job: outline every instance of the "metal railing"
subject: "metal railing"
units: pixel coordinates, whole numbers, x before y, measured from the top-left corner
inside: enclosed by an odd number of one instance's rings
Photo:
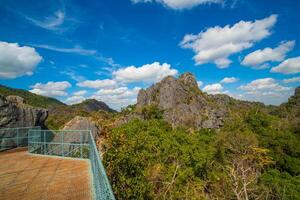
[[[95,143],[94,138],[90,130],[61,130],[57,131],[47,130],[30,130],[28,134],[28,151],[31,153],[46,155],[52,155],[65,157],[82,158],[87,158],[90,160],[93,180],[95,199],[100,200],[115,200],[110,184],[103,165],[99,155],[99,152]]]
[[[0,151],[6,150],[18,147],[26,147],[28,144],[28,134],[29,130],[39,130],[42,128],[38,126],[34,126],[36,127],[31,127],[13,128],[6,128],[0,129]]]

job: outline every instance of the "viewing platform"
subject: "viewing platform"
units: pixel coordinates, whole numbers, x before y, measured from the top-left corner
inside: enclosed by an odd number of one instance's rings
[[[90,177],[90,164],[88,160],[84,159],[60,158],[61,157],[34,155],[29,153],[26,148],[19,148],[0,153],[0,200],[18,200],[22,199],[27,200],[32,200],[53,199],[62,200],[66,199],[87,200],[93,199],[92,177]]]
[[[22,199],[27,200],[62,200],[66,199],[79,200],[115,200],[114,196],[103,166],[93,137],[91,131],[81,130],[66,130],[60,131],[42,130],[38,127],[32,128],[22,128],[0,129],[0,200],[18,200]]]

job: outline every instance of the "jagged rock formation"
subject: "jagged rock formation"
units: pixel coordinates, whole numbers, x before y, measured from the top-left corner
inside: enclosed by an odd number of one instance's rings
[[[136,108],[139,113],[146,106],[152,105],[156,106],[163,111],[163,118],[175,127],[178,126],[183,126],[197,128],[219,128],[222,126],[224,119],[227,114],[227,110],[226,107],[199,90],[197,83],[194,77],[191,73],[185,73],[177,79],[171,76],[166,77],[160,82],[145,90],[143,89],[139,91]]]
[[[100,111],[100,110],[108,112],[116,112],[116,111],[112,109],[105,103],[104,102],[93,99],[88,99],[78,104],[72,105],[73,108],[75,108],[83,110],[87,112]]]
[[[25,104],[24,99],[20,97],[11,95],[6,98],[0,95],[0,128],[11,127],[22,127],[39,126],[43,126],[46,119],[48,115],[48,111],[46,109],[40,108],[35,108]]]
[[[296,109],[294,110],[300,112],[300,86],[298,86],[295,90],[294,95],[289,98],[288,103],[289,104],[292,106],[294,107],[292,108]]]

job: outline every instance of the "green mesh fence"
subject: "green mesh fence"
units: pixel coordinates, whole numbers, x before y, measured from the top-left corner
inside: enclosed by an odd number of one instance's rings
[[[13,128],[8,128],[0,129],[0,151],[6,150],[18,147],[26,147],[28,144],[28,134],[29,130],[38,130],[42,129],[38,126],[36,127],[31,127]]]
[[[92,170],[95,199],[100,200],[113,200],[115,199],[108,179],[97,148],[91,131],[87,130],[61,130],[57,131],[47,130],[30,130],[28,140],[28,151],[31,153],[46,155],[52,155],[65,157],[82,158],[88,158],[90,161]]]

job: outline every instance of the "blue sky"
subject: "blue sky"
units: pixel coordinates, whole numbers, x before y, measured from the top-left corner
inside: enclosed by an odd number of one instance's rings
[[[140,88],[145,88],[169,75],[177,76],[188,71],[193,73],[199,82],[199,87],[204,91],[211,94],[224,93],[236,98],[259,101],[269,104],[278,104],[287,100],[296,86],[300,85],[300,2],[293,0],[153,0],[98,0],[82,1],[78,0],[44,1],[27,1],[1,0],[0,5],[0,83],[11,87],[25,89],[38,94],[54,97],[69,104],[76,103],[88,98],[95,98],[105,102],[117,109],[136,102],[136,96]]]

